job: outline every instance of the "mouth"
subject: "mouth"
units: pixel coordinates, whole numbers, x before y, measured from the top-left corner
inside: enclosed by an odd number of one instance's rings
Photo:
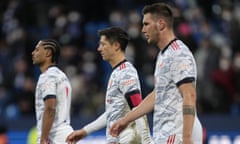
[[[145,33],[145,38],[148,39],[149,39],[149,35],[146,35]]]
[[[32,57],[32,61],[34,62],[35,61],[35,57]]]

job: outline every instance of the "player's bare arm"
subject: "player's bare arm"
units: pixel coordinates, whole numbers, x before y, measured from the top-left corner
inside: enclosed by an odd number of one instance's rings
[[[192,144],[193,143],[192,138],[192,132],[195,115],[196,103],[196,92],[195,85],[192,83],[185,83],[187,84],[182,84],[179,88],[181,93],[183,97],[183,143],[190,144]]]
[[[148,113],[152,111],[154,107],[155,97],[155,91],[152,91],[140,104],[131,111],[127,113],[124,117],[120,119],[116,122],[114,123],[110,129],[110,134],[115,137],[116,137],[127,127],[129,123],[135,120]]]
[[[45,100],[45,109],[43,115],[42,128],[41,143],[45,143],[48,139],[48,136],[54,120],[56,111],[56,99],[54,98],[49,98]]]

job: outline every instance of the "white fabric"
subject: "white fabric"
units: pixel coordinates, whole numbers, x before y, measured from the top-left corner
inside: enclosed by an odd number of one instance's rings
[[[140,137],[141,141],[142,144],[151,144],[152,142],[151,138],[150,131],[148,123],[147,118],[148,117],[144,116],[140,118],[139,118],[136,120],[135,121],[136,125],[137,133]]]
[[[179,40],[175,40],[170,43],[164,50],[159,52],[156,63],[154,77],[155,75],[155,89],[156,93],[154,111],[153,134],[153,139],[156,144],[162,141],[167,141],[170,136],[175,135],[175,139],[182,139],[183,119],[182,104],[183,106],[183,98],[179,91],[177,85],[182,80],[188,78],[192,78],[196,80],[197,78],[197,73],[196,64],[194,58],[192,54],[188,48],[183,42]],[[202,138],[201,124],[199,123],[198,125],[194,125],[193,132],[195,134],[194,141],[197,141]],[[198,121],[197,115],[194,122]]]
[[[72,88],[68,79],[64,73],[58,68],[54,66],[48,68],[46,72],[42,73],[39,78],[36,88],[35,97],[35,106],[36,110],[37,124],[38,140],[40,139],[42,126],[42,121],[44,109],[44,98],[49,95],[55,95],[56,97],[57,104],[56,108],[56,112],[53,124],[49,134],[54,136],[54,133],[58,132],[59,129],[64,131],[63,127],[69,126],[70,128],[70,116],[71,96]]]
[[[68,126],[64,127],[61,128],[63,129],[58,129],[58,131],[54,133],[49,135],[50,144],[68,144],[66,143],[65,142],[65,141],[68,135],[72,133],[73,131],[72,127]]]
[[[106,126],[106,113],[103,113],[103,114],[99,116],[96,120],[90,123],[84,127],[84,131],[85,129],[88,135],[89,134],[96,131],[101,129]]]

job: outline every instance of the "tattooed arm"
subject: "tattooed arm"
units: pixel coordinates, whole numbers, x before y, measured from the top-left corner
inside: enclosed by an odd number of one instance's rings
[[[191,144],[193,143],[192,138],[192,133],[195,116],[196,102],[196,89],[194,84],[192,83],[187,83],[185,84],[181,84],[183,85],[179,86],[179,89],[183,97],[183,143],[186,144]]]

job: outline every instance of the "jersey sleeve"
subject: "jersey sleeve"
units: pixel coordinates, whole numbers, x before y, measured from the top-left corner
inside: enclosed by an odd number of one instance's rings
[[[120,77],[119,78],[120,91],[122,92],[126,99],[131,109],[136,106],[142,101],[142,97],[141,95],[139,79],[137,74],[136,70],[127,70],[122,72]]]
[[[96,131],[101,129],[106,126],[106,122],[107,124],[106,119],[106,114],[107,116],[106,112],[101,115],[94,121],[90,123],[85,126],[84,127],[85,131],[86,129],[87,134],[89,134]]]
[[[56,96],[56,92],[57,94],[56,89],[57,85],[56,81],[56,77],[52,75],[46,75],[44,85],[41,86],[45,88],[42,88],[43,98],[44,99],[48,98],[47,97],[47,96],[51,95],[49,96],[53,95],[51,96]]]
[[[173,80],[176,84],[178,86],[182,85],[181,84],[195,81],[196,77],[196,73],[195,62],[192,56],[187,53],[179,52],[181,53],[175,53],[175,55],[173,55],[171,64],[170,66],[171,76]]]

